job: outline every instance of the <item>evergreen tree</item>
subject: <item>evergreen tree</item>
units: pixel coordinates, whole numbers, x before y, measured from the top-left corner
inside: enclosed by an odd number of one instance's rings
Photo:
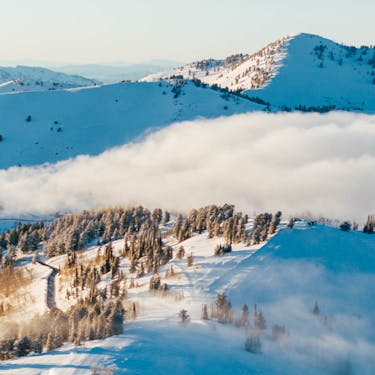
[[[113,335],[117,335],[122,333],[123,331],[123,319],[125,310],[124,309],[120,300],[117,300],[116,303],[112,304],[110,314],[108,318],[108,333],[110,336]]]
[[[193,260],[194,260],[192,252],[187,258],[187,267],[191,267],[193,264]]]
[[[247,305],[245,303],[242,308],[241,315],[241,324],[246,327],[249,325],[249,309]]]
[[[317,302],[316,301],[313,309],[313,313],[316,317],[317,316],[320,314],[320,309]]]
[[[293,229],[295,221],[295,220],[294,218],[290,218],[288,224],[288,228]]]
[[[52,333],[50,332],[49,331],[45,345],[45,349],[46,351],[50,351],[54,349],[55,348],[54,343],[54,338]]]
[[[232,316],[231,309],[231,304],[225,293],[218,293],[216,297],[216,301],[215,302],[218,321],[222,323],[227,323],[231,320]]]
[[[208,320],[208,315],[207,306],[205,303],[202,307],[202,311],[201,318],[203,320]]]
[[[185,250],[183,246],[181,245],[178,250],[176,256],[177,258],[181,260],[185,255]]]
[[[180,322],[183,324],[185,324],[189,322],[190,318],[190,317],[187,312],[187,310],[183,309],[181,311],[180,309],[179,315],[178,313],[180,320]]]
[[[30,339],[26,336],[25,335],[22,339],[18,339],[14,341],[13,348],[14,351],[16,356],[18,357],[27,355],[30,351],[31,347],[31,343]]]
[[[347,221],[345,221],[341,223],[339,227],[340,227],[340,230],[346,232],[351,230],[351,223]]]
[[[254,310],[254,326],[257,331],[265,331],[267,327],[266,325],[266,321],[263,314],[262,310],[258,310],[257,305],[255,305]]]
[[[167,210],[166,212],[165,210],[163,220],[163,225],[167,225],[170,220],[170,214]]]
[[[248,337],[245,342],[245,350],[251,353],[257,354],[261,353],[261,348],[262,348],[260,339],[258,335],[254,335]]]

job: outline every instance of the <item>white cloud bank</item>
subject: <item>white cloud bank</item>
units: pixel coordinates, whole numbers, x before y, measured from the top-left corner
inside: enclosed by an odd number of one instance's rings
[[[39,167],[15,168],[0,171],[0,203],[4,209],[1,216],[23,213],[49,213],[64,210],[123,204],[141,204],[151,207],[185,210],[211,203],[230,202],[236,204],[238,208],[249,212],[265,210],[273,211],[279,209],[288,213],[296,213],[308,210],[315,214],[322,214],[328,217],[363,219],[369,213],[375,213],[375,116],[369,116],[336,112],[325,115],[309,114],[272,114],[256,113],[212,120],[202,120],[176,124],[148,136],[143,142],[114,149],[94,157],[83,156],[61,163]]]

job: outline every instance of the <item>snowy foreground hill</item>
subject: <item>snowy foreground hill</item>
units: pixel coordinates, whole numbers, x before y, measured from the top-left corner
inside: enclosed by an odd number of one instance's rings
[[[136,305],[139,313],[135,319],[126,319],[124,326],[124,333],[104,340],[87,342],[77,347],[69,345],[46,353],[0,362],[0,374],[30,375],[45,374],[91,374],[95,365],[98,372],[112,369],[114,374],[273,374],[311,374],[344,375],[355,374],[370,375],[375,372],[375,331],[374,327],[375,295],[373,287],[375,280],[375,246],[373,237],[359,232],[343,232],[339,229],[297,221],[292,230],[281,225],[280,229],[266,244],[250,246],[242,243],[234,245],[231,253],[214,257],[215,246],[224,242],[223,236],[208,238],[207,231],[178,243],[170,233],[172,223],[162,227],[165,242],[173,247],[173,258],[158,271],[170,288],[166,294],[154,294],[149,291],[151,273],[135,278],[136,284],[128,290],[128,299]],[[239,314],[244,303],[250,307],[250,324],[253,324],[254,304],[266,320],[261,335],[261,351],[256,354],[245,351],[244,344],[246,336],[243,327],[219,322],[217,318],[209,316],[207,320],[202,320],[202,304],[214,305],[218,293],[224,293],[230,300],[233,311]],[[29,310],[40,311],[40,291],[46,292],[47,275],[51,270],[46,266],[29,264],[37,278],[31,291],[35,294],[35,302],[29,305]],[[65,311],[75,298],[66,299],[63,276],[56,276],[56,306]],[[97,256],[97,247],[91,247],[79,256],[81,264],[87,264]],[[135,277],[128,259],[122,258],[120,268],[129,278]],[[46,263],[55,267],[64,267],[66,255],[49,258]],[[193,253],[194,260],[189,268],[186,258],[178,259],[178,250],[183,245],[187,255]],[[189,323],[181,324],[178,313],[181,309],[186,309],[190,317]],[[124,240],[113,242],[115,254],[120,254],[124,246]],[[99,285],[103,289],[110,281],[110,275],[105,275]],[[251,220],[246,228],[251,229]],[[172,266],[174,274],[169,274]]]
[[[375,48],[367,47],[356,48],[336,43],[316,35],[302,33],[295,36],[282,38],[268,45],[253,55],[242,54],[232,55],[223,60],[209,59],[188,64],[166,73],[154,74],[144,78],[143,81],[155,81],[173,76],[181,76],[187,79],[198,79],[210,85],[214,85],[234,91],[238,90],[250,96],[256,96],[269,103],[275,110],[280,109],[293,110],[299,108],[334,106],[339,109],[370,112],[375,112]]]
[[[86,88],[43,92],[35,92],[0,95],[0,111],[1,115],[0,134],[0,169],[21,165],[34,165],[59,161],[83,154],[96,155],[112,147],[119,146],[134,140],[148,132],[178,121],[192,120],[200,117],[213,118],[263,109],[265,107],[248,100],[233,96],[224,95],[220,92],[196,86],[192,83],[178,85],[164,83],[123,83]]]
[[[0,93],[8,93],[30,91],[39,91],[54,90],[77,87],[90,86],[98,84],[100,83],[95,80],[82,77],[78,75],[71,75],[53,71],[45,68],[39,67],[18,66],[14,67],[0,67]]]

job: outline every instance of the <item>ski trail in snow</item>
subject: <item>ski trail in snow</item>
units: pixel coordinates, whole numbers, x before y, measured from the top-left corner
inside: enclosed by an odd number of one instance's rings
[[[42,265],[51,269],[52,271],[49,276],[47,282],[48,283],[47,290],[47,307],[50,309],[56,308],[55,291],[55,278],[58,272],[58,269],[41,261],[37,262]]]

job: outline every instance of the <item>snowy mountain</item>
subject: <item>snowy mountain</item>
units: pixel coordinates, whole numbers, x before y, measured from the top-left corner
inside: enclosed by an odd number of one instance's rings
[[[70,75],[54,71],[40,67],[17,66],[15,67],[0,67],[0,93],[18,92],[27,91],[36,91],[53,90],[78,87],[89,86],[95,85],[99,83],[97,80],[89,79],[76,75]]]
[[[240,54],[231,56],[224,60],[207,60],[196,62],[180,67],[169,72],[145,77],[143,81],[153,81],[163,79],[167,79],[172,76],[181,76],[187,79],[198,79],[210,85],[216,85],[234,91],[238,90],[248,95],[258,97],[267,102],[276,110],[281,109],[288,110],[299,109],[306,110],[310,107],[331,107],[335,106],[339,109],[370,112],[375,112],[375,48],[367,47],[356,48],[340,44],[316,35],[302,33],[291,37],[285,37],[270,44],[255,54],[249,55]]]
[[[222,60],[206,60],[186,65],[168,73],[149,76],[143,80],[148,82],[123,83],[83,89],[59,90],[55,92],[33,92],[14,95],[0,95],[1,120],[0,129],[0,144],[1,150],[0,169],[16,165],[32,165],[63,160],[82,154],[98,154],[110,148],[132,141],[146,132],[177,121],[192,120],[200,117],[211,118],[258,110],[277,111],[287,111],[294,110],[323,112],[334,109],[342,109],[352,111],[375,112],[375,49],[366,47],[357,48],[344,46],[318,36],[307,34],[300,34],[293,37],[286,37],[270,44],[253,55],[237,54]],[[58,88],[94,86],[97,82],[80,77],[67,75],[40,68],[18,67],[0,69],[0,92],[7,93],[14,91],[50,91]],[[232,91],[241,91],[240,95],[231,95],[217,87]],[[212,86],[208,90],[200,81]],[[182,79],[197,79],[194,83]]]
[[[133,269],[130,260],[123,256],[124,240],[113,241],[113,252],[120,257],[119,268],[127,277],[124,282],[128,285],[126,302],[128,306],[136,306],[137,315],[133,316],[129,307],[124,326],[124,333],[104,340],[89,341],[79,346],[68,344],[49,352],[1,362],[0,374],[70,374],[91,374],[95,365],[99,373],[111,369],[117,374],[163,374],[171,372],[182,374],[265,374],[312,375],[319,374],[336,375],[359,374],[370,375],[375,372],[374,349],[374,296],[373,285],[375,278],[374,237],[358,232],[343,232],[336,228],[299,221],[290,230],[282,223],[278,232],[265,243],[251,246],[242,242],[234,245],[231,252],[221,256],[214,256],[215,247],[226,242],[221,234],[211,238],[206,230],[180,242],[171,233],[176,219],[172,219],[169,223],[160,225],[163,241],[173,249],[173,257],[158,270],[162,280],[169,285],[166,293],[153,293],[149,288],[153,272],[146,271],[143,276]],[[75,288],[70,285],[66,254],[49,258],[44,264],[31,264],[30,257],[23,256],[17,261],[36,277],[29,288],[31,302],[28,306],[28,314],[22,310],[23,317],[32,312],[42,313],[47,308],[48,294],[47,283],[52,267],[61,269],[55,280],[55,294],[56,306],[63,311],[75,304],[79,294],[66,297],[66,288]],[[244,346],[246,331],[240,322],[233,323],[216,318],[217,293],[225,293],[231,303],[232,314],[239,317],[245,303],[249,308],[250,333],[255,326],[258,313],[262,314],[265,323],[258,335],[261,341],[261,354],[248,353]],[[94,246],[78,254],[81,269],[96,262],[98,258],[98,246]],[[116,283],[109,273],[102,275],[97,288],[112,290],[111,283]],[[187,324],[181,324],[178,313],[185,308],[190,316]],[[206,303],[208,307],[208,319],[202,319],[202,307]],[[254,223],[251,218],[245,228],[251,232]],[[184,248],[186,256],[178,257],[180,246]],[[189,266],[186,258],[193,253],[193,263]]]
[[[15,95],[0,95],[1,120],[0,129],[1,140],[0,145],[0,169],[18,165],[33,165],[64,160],[82,154],[96,155],[114,146],[119,146],[131,141],[154,129],[179,121],[192,120],[199,117],[212,118],[263,109],[265,107],[235,96],[224,95],[220,92],[195,86],[194,84],[158,83],[122,83],[81,89],[61,90],[56,91],[19,93]]]

